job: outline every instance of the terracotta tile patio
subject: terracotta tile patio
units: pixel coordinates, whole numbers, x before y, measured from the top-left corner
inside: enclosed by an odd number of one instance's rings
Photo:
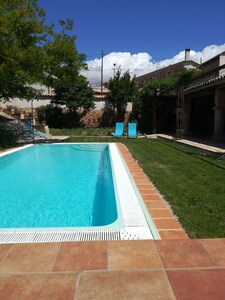
[[[167,203],[154,187],[131,156],[125,146],[119,143],[119,148],[128,166],[141,195],[144,199],[146,207],[151,215],[159,231],[162,240],[155,241],[151,240],[133,241],[110,241],[51,243],[0,245],[0,299],[33,299],[61,299],[65,300],[96,299],[141,299],[169,299],[205,299],[219,300],[225,299],[225,239],[207,239],[193,240],[189,239],[177,220],[173,215]]]
[[[211,240],[164,240],[154,241],[150,240],[138,241],[114,241],[86,242],[31,244],[21,244],[7,245],[8,248],[0,246],[1,259],[0,264],[1,268],[0,277],[0,299],[105,299],[209,299],[225,299],[225,239],[213,239]],[[36,247],[37,251],[32,250]]]

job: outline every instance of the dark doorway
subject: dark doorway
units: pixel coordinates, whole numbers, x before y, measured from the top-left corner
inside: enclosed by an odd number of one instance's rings
[[[191,101],[191,130],[194,135],[199,135],[207,137],[209,137],[212,135],[214,127],[214,109],[213,111],[214,103],[214,96],[212,95],[207,95],[209,96],[205,96],[197,98],[193,98]]]
[[[176,108],[176,97],[160,96],[162,97],[158,97],[157,102],[157,132],[162,132],[166,133],[175,132],[176,128],[176,112],[175,114]]]

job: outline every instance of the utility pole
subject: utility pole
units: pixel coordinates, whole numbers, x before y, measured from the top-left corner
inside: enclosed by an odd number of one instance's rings
[[[104,54],[102,49],[101,58],[101,95],[103,95],[103,58]]]
[[[114,66],[113,70],[114,74],[114,78],[115,77],[116,65],[116,63],[114,63],[113,66]]]

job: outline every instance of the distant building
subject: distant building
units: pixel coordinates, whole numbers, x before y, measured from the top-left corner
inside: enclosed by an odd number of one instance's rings
[[[104,86],[103,87],[97,86],[98,87],[94,87],[92,88],[94,96],[97,101],[100,100],[100,101],[105,99],[107,96],[109,92],[108,88]]]
[[[190,49],[186,49],[185,52],[185,56],[184,61],[179,62],[175,64],[167,66],[168,67],[161,68],[152,72],[136,77],[136,79],[135,80],[139,88],[143,87],[151,80],[157,79],[161,79],[173,77],[179,74],[185,69],[199,69],[200,65],[194,61],[190,60]]]

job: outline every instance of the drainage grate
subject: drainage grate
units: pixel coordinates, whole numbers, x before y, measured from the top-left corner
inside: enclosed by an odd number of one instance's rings
[[[120,230],[116,229],[93,230],[86,230],[82,229],[72,230],[22,230],[0,231],[0,244],[19,243],[26,243],[61,242],[87,241],[112,240],[131,240],[148,239],[152,239],[151,234],[149,234],[149,231],[144,228],[140,229],[134,228],[129,228],[127,227]]]

